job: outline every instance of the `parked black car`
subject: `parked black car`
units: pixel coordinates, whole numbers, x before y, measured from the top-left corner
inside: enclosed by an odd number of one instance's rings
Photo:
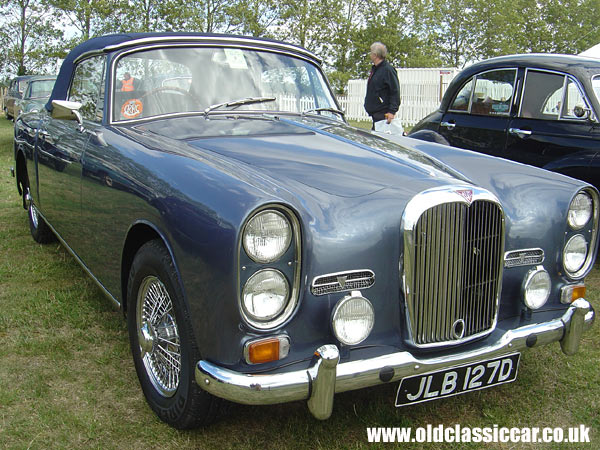
[[[528,54],[493,58],[470,66],[457,75],[445,93],[439,109],[426,117],[413,128],[410,137],[449,143],[454,146],[502,157],[565,174],[600,186],[600,102],[600,60],[570,55]]]

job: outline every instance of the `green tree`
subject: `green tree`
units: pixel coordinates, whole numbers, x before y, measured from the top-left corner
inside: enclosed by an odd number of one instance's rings
[[[2,45],[2,57],[0,63],[0,68],[4,72],[14,73],[21,75],[55,69],[47,66],[49,57],[57,56],[58,46],[58,39],[62,36],[62,32],[55,28],[51,12],[41,0],[1,0],[0,5],[0,12],[3,17],[3,24],[0,30],[0,45]]]

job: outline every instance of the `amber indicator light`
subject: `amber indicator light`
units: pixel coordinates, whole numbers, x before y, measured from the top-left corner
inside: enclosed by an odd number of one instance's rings
[[[586,290],[585,285],[581,285],[583,286],[577,286],[573,288],[572,297],[572,301],[574,301],[580,298],[585,298]]]
[[[279,359],[280,345],[280,341],[276,338],[272,338],[252,343],[248,348],[248,358],[250,362],[254,364],[270,362],[271,361],[275,361]]]

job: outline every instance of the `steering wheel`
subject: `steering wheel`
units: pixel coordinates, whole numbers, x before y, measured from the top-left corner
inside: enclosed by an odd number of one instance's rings
[[[194,106],[198,106],[202,101],[192,93],[184,89],[174,86],[162,86],[150,90],[142,95],[137,99],[141,100],[151,95],[155,95],[161,93],[176,93],[183,96],[187,101],[194,104]]]

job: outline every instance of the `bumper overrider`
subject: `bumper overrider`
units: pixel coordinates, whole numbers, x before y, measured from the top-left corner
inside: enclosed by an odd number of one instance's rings
[[[583,333],[591,327],[595,318],[595,313],[589,302],[583,299],[578,299],[572,303],[562,317],[547,322],[529,325],[507,331],[493,344],[474,350],[464,351],[441,357],[417,358],[407,351],[403,351],[368,359],[339,363],[339,350],[335,345],[329,344],[320,347],[315,351],[316,361],[309,369],[279,374],[246,374],[225,369],[203,359],[197,363],[195,374],[196,381],[204,389],[213,395],[238,403],[256,405],[284,403],[299,400],[307,400],[310,411],[317,419],[327,419],[332,413],[334,394],[401,380],[406,377],[507,355],[529,347],[548,344],[559,340],[563,352],[568,355],[576,353]]]

